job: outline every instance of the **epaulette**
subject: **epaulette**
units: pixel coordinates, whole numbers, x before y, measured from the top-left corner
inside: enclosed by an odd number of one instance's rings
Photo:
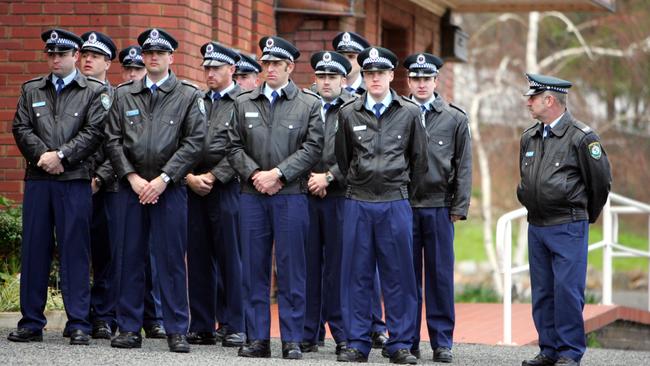
[[[536,123],[531,126],[525,129],[523,133],[526,133],[533,129],[538,127],[538,125],[540,124]]]
[[[353,104],[357,99],[357,97],[354,97],[344,102],[339,109],[340,110],[349,105]]]
[[[40,77],[36,77],[32,79],[28,80],[23,83],[23,85],[36,81],[38,81],[42,80],[45,76],[38,76]]]
[[[189,81],[185,80],[181,80],[181,83],[185,85],[189,86],[195,89],[200,90],[198,86],[194,84]]]
[[[406,96],[402,95],[400,96],[402,100],[410,103],[416,106],[418,106],[418,104],[414,102],[411,98],[410,98]]]
[[[132,84],[134,81],[135,80],[130,80],[125,82],[124,82],[118,85],[116,88],[120,88],[120,87]]]
[[[302,88],[302,92],[313,96],[320,100],[321,98],[320,96],[311,90],[307,88]]]
[[[91,81],[96,82],[102,85],[105,85],[105,82],[95,78],[91,76],[86,76],[86,79]]]
[[[573,126],[581,131],[585,134],[586,134],[593,131],[591,128],[582,122],[575,120],[573,122]]]
[[[457,110],[463,114],[463,115],[467,115],[466,111],[461,108],[458,106],[450,102],[451,103],[448,103],[450,107],[451,107]]]

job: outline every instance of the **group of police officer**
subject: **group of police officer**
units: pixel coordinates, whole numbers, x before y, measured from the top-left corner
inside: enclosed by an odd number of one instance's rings
[[[224,347],[238,347],[241,357],[270,357],[270,296],[272,257],[277,267],[277,291],[283,359],[302,359],[302,352],[316,352],[324,337],[327,322],[335,342],[338,362],[366,362],[371,348],[380,348],[393,364],[417,364],[424,284],[426,322],[435,362],[452,362],[454,315],[453,262],[454,222],[467,218],[471,188],[471,138],[466,114],[435,92],[443,60],[429,53],[415,53],[404,60],[411,96],[399,96],[390,86],[399,60],[389,49],[373,46],[355,32],[340,32],[332,42],[333,50],[314,53],[310,59],[316,80],[311,89],[301,89],[290,79],[300,53],[293,44],[275,35],[260,39],[261,67],[253,58],[211,41],[200,48],[207,91],[177,78],[170,68],[179,42],[162,29],[151,28],[139,35],[137,44],[119,52],[124,83],[113,89],[105,76],[117,49],[108,35],[91,30],[80,37],[61,28],[43,32],[50,73],[24,83],[12,131],[27,162],[24,199],[20,321],[8,340],[20,342],[41,341],[49,270],[55,241],[61,262],[61,288],[68,320],[64,333],[72,344],[88,345],[90,337],[110,339],[112,348],[140,348],[142,328],[148,338],[166,338],[172,352],[190,352],[190,344],[214,344],[220,339]],[[528,129],[522,138],[520,200],[529,209],[533,313],[540,335],[540,354],[524,365],[564,364],[565,358],[578,364],[584,351],[584,334],[579,317],[584,299],[587,223],[596,219],[609,191],[609,165],[595,132],[572,118],[566,108],[567,81],[530,74],[529,106],[532,116],[542,122]],[[560,312],[555,303],[570,301],[572,313]],[[382,297],[386,322],[382,320]]]

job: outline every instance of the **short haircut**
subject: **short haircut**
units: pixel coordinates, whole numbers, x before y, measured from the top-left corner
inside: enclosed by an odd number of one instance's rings
[[[551,95],[560,105],[565,107],[567,102],[567,94],[555,92],[556,91],[547,91],[548,95]]]

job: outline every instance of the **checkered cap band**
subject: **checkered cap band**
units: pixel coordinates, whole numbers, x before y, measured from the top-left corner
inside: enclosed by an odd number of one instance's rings
[[[58,37],[54,39],[52,38],[48,38],[47,42],[46,40],[46,45],[63,46],[71,47],[77,49],[78,49],[78,44],[72,40],[58,36]]]
[[[431,63],[421,63],[423,64],[415,63],[411,63],[413,64],[409,65],[409,69],[428,69],[433,71],[437,73],[438,71],[437,66]]]
[[[216,52],[212,52],[208,53],[206,52],[205,56],[204,54],[204,59],[208,59],[217,60],[227,63],[231,65],[234,65],[235,63],[234,59],[222,53]]]
[[[259,73],[262,70],[260,70],[254,65],[246,61],[240,61],[236,63],[236,66],[237,68],[250,69],[254,70]]]
[[[337,48],[346,47],[351,47],[356,49],[360,52],[364,50],[365,49],[362,45],[355,41],[351,39],[348,41],[342,40],[338,43]]]
[[[533,80],[529,79],[530,85],[530,89],[541,90],[547,90],[556,92],[564,94],[568,94],[568,88],[563,88],[555,86],[551,86],[544,84],[539,83]]]
[[[327,68],[335,68],[342,72],[343,75],[347,75],[347,71],[343,65],[337,62],[333,61],[324,61],[320,60],[316,65],[316,70],[320,67]]]
[[[155,45],[163,45],[167,47],[173,51],[174,49],[169,41],[161,37],[153,39],[154,38],[146,38],[148,39],[143,42],[143,47],[148,44]]]
[[[286,50],[282,48],[274,46],[270,47],[264,47],[263,52],[264,53],[277,53],[281,54],[285,56],[292,61],[294,61],[294,59],[292,55]]]
[[[105,52],[111,59],[113,55],[109,47],[105,44],[104,43],[97,40],[93,41],[88,40],[82,44],[82,50],[87,47],[92,47],[97,48]]]
[[[390,68],[394,68],[394,66],[390,60],[386,58],[382,57],[377,57],[379,58],[367,58],[363,61],[363,65],[361,66],[364,66],[368,64],[383,64],[389,66]]]

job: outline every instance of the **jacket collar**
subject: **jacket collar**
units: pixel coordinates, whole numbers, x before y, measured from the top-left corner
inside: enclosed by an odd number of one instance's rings
[[[173,90],[176,85],[178,81],[174,74],[170,69],[168,79],[161,85],[160,85],[158,89],[164,91],[162,92],[168,93]],[[146,78],[142,78],[141,80],[133,82],[130,87],[129,91],[133,94],[137,94],[142,92],[147,89],[150,89],[146,86],[145,79]]]
[[[368,91],[365,91],[364,93],[353,102],[354,110],[355,108],[358,112],[359,111],[365,108],[365,103]],[[396,104],[399,106],[404,106],[405,101],[391,88],[390,91],[392,98],[392,99],[391,103],[387,106],[386,107],[386,111],[392,105]]]
[[[232,100],[235,100],[237,96],[241,93],[241,89],[239,85],[235,83],[234,87],[221,98],[226,97],[226,96]],[[203,92],[203,97],[206,99],[212,100],[212,90],[209,89]]]
[[[292,100],[298,93],[298,88],[293,81],[289,79],[287,86],[282,89],[282,94],[279,96],[285,95],[288,100]],[[266,98],[264,94],[264,89],[265,83],[263,83],[260,85],[251,92],[251,99],[256,99],[260,97]]]
[[[439,113],[442,112],[445,102],[441,95],[440,95],[437,93],[435,93],[435,98],[431,104],[432,108],[437,112]]]
[[[87,87],[87,80],[85,76],[77,69],[75,69],[76,73],[75,77],[74,78],[71,82],[71,83],[76,82],[79,86],[83,88]],[[38,88],[42,89],[46,87],[48,84],[48,82],[53,85],[52,81],[52,75],[51,73],[44,77],[39,81]]]
[[[571,125],[573,120],[571,113],[566,109],[563,115],[556,125],[550,130],[552,134],[559,137],[563,136]],[[540,139],[543,135],[543,123],[539,122],[533,127],[529,130],[528,134],[532,137],[539,135]]]

